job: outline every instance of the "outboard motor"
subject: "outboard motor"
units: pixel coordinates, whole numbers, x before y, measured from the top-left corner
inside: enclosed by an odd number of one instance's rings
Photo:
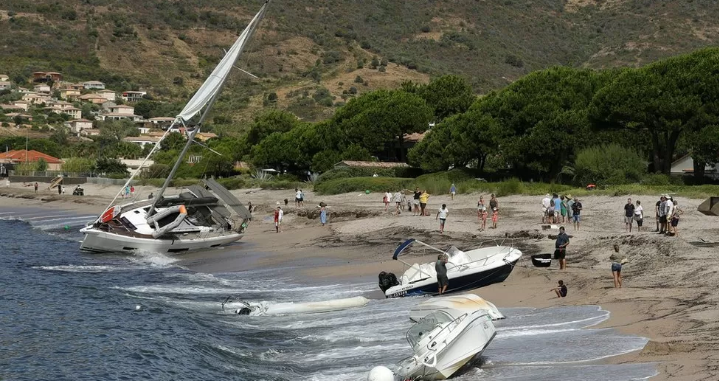
[[[379,281],[379,286],[383,293],[384,292],[391,287],[398,285],[399,285],[399,283],[394,273],[388,273],[383,271],[378,275]]]

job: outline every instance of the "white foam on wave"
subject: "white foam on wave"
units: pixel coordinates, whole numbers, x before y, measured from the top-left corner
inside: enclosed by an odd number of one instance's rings
[[[110,266],[96,265],[59,265],[55,266],[34,266],[30,268],[41,270],[50,271],[70,272],[79,273],[97,273],[117,271],[121,271],[133,269],[135,267]]]
[[[140,264],[144,265],[148,265],[152,267],[170,267],[176,262],[180,259],[171,257],[161,253],[149,251],[139,251],[135,251],[131,257],[129,257],[130,261]]]
[[[590,327],[598,324],[608,319],[609,317],[609,313],[607,310],[605,315],[599,316],[595,316],[582,319],[563,322],[555,323],[540,324],[520,326],[514,327],[497,327],[497,332],[507,332],[519,330],[534,329],[553,327],[558,327],[577,324],[582,323],[587,323],[581,327],[583,328]]]

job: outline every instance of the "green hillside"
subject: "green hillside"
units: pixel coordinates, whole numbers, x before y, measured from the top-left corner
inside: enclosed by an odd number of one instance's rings
[[[636,66],[703,47],[715,45],[719,39],[719,9],[713,1],[599,0],[424,0],[402,1],[370,0],[274,0],[262,25],[238,66],[262,77],[257,81],[237,71],[218,105],[214,123],[233,131],[267,105],[288,109],[307,120],[323,120],[351,96],[374,89],[396,87],[403,81],[427,82],[431,76],[456,73],[466,78],[478,94],[499,88],[532,71],[556,65],[598,68],[618,66]],[[185,0],[36,0],[5,0],[0,3],[0,71],[16,81],[27,79],[33,71],[61,71],[68,80],[102,80],[113,90],[146,89],[156,99],[183,102],[202,81],[263,1],[205,0],[201,2]]]

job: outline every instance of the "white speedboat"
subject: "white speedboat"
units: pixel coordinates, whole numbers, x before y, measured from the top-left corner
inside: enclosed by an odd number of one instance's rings
[[[458,310],[448,309],[442,309],[431,313],[423,317],[407,331],[406,337],[414,352],[413,356],[400,362],[396,374],[403,380],[441,380],[449,378],[473,359],[480,356],[496,335],[491,316],[483,309],[462,313]]]
[[[506,318],[497,308],[494,304],[474,294],[463,294],[461,295],[438,296],[430,298],[418,304],[410,309],[410,320],[416,322],[425,316],[433,312],[440,310],[454,310],[453,314],[458,316],[464,313],[470,313],[478,310],[482,310],[489,314],[493,321]]]
[[[304,313],[318,313],[335,311],[364,306],[370,302],[367,298],[360,296],[355,297],[313,302],[289,302],[275,303],[261,302],[233,301],[228,298],[222,305],[222,310],[229,310],[240,315],[258,316],[273,315],[280,315]]]
[[[495,246],[480,248],[464,252],[452,246],[448,251],[441,250],[411,238],[397,247],[392,258],[398,260],[400,255],[414,242],[448,255],[449,259],[446,265],[449,284],[445,293],[465,291],[483,287],[495,283],[503,282],[510,274],[523,252],[511,246]],[[388,298],[408,296],[433,295],[438,295],[438,287],[435,262],[423,264],[410,264],[399,260],[409,267],[399,279],[392,273],[380,273],[379,278],[380,287]]]
[[[263,17],[269,2],[267,0],[209,76],[186,105],[132,176],[125,184],[99,218],[81,230],[85,235],[80,249],[94,252],[127,251],[177,252],[214,247],[240,240],[251,217],[249,211],[225,188],[213,180],[205,180],[205,187],[192,186],[178,196],[164,196],[168,187],[220,93],[235,63]],[[141,200],[119,205],[113,205],[117,199],[139,173],[147,161],[160,147],[161,142],[171,133],[180,129],[185,131],[187,141],[158,194],[154,199]]]

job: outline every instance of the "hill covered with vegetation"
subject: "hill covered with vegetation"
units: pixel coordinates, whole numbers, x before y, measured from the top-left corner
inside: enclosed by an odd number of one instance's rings
[[[374,89],[397,88],[404,81],[427,83],[430,77],[454,73],[464,78],[478,95],[503,87],[534,70],[560,65],[581,68],[638,66],[719,42],[719,9],[712,1],[596,0],[425,0],[403,1],[367,0],[273,0],[263,23],[238,66],[260,77],[259,81],[237,71],[214,112],[213,128],[219,132],[240,133],[261,108],[270,106],[291,111],[306,121],[328,120],[345,101]],[[242,1],[206,0],[200,3],[187,0],[40,0],[36,1],[6,0],[0,3],[0,73],[6,73],[16,82],[26,81],[33,71],[60,71],[67,80],[101,80],[114,90],[146,89],[155,100],[174,102],[176,110],[191,95],[263,2],[259,0]],[[158,107],[156,112],[151,105],[145,105],[147,115],[172,113],[172,107]]]

